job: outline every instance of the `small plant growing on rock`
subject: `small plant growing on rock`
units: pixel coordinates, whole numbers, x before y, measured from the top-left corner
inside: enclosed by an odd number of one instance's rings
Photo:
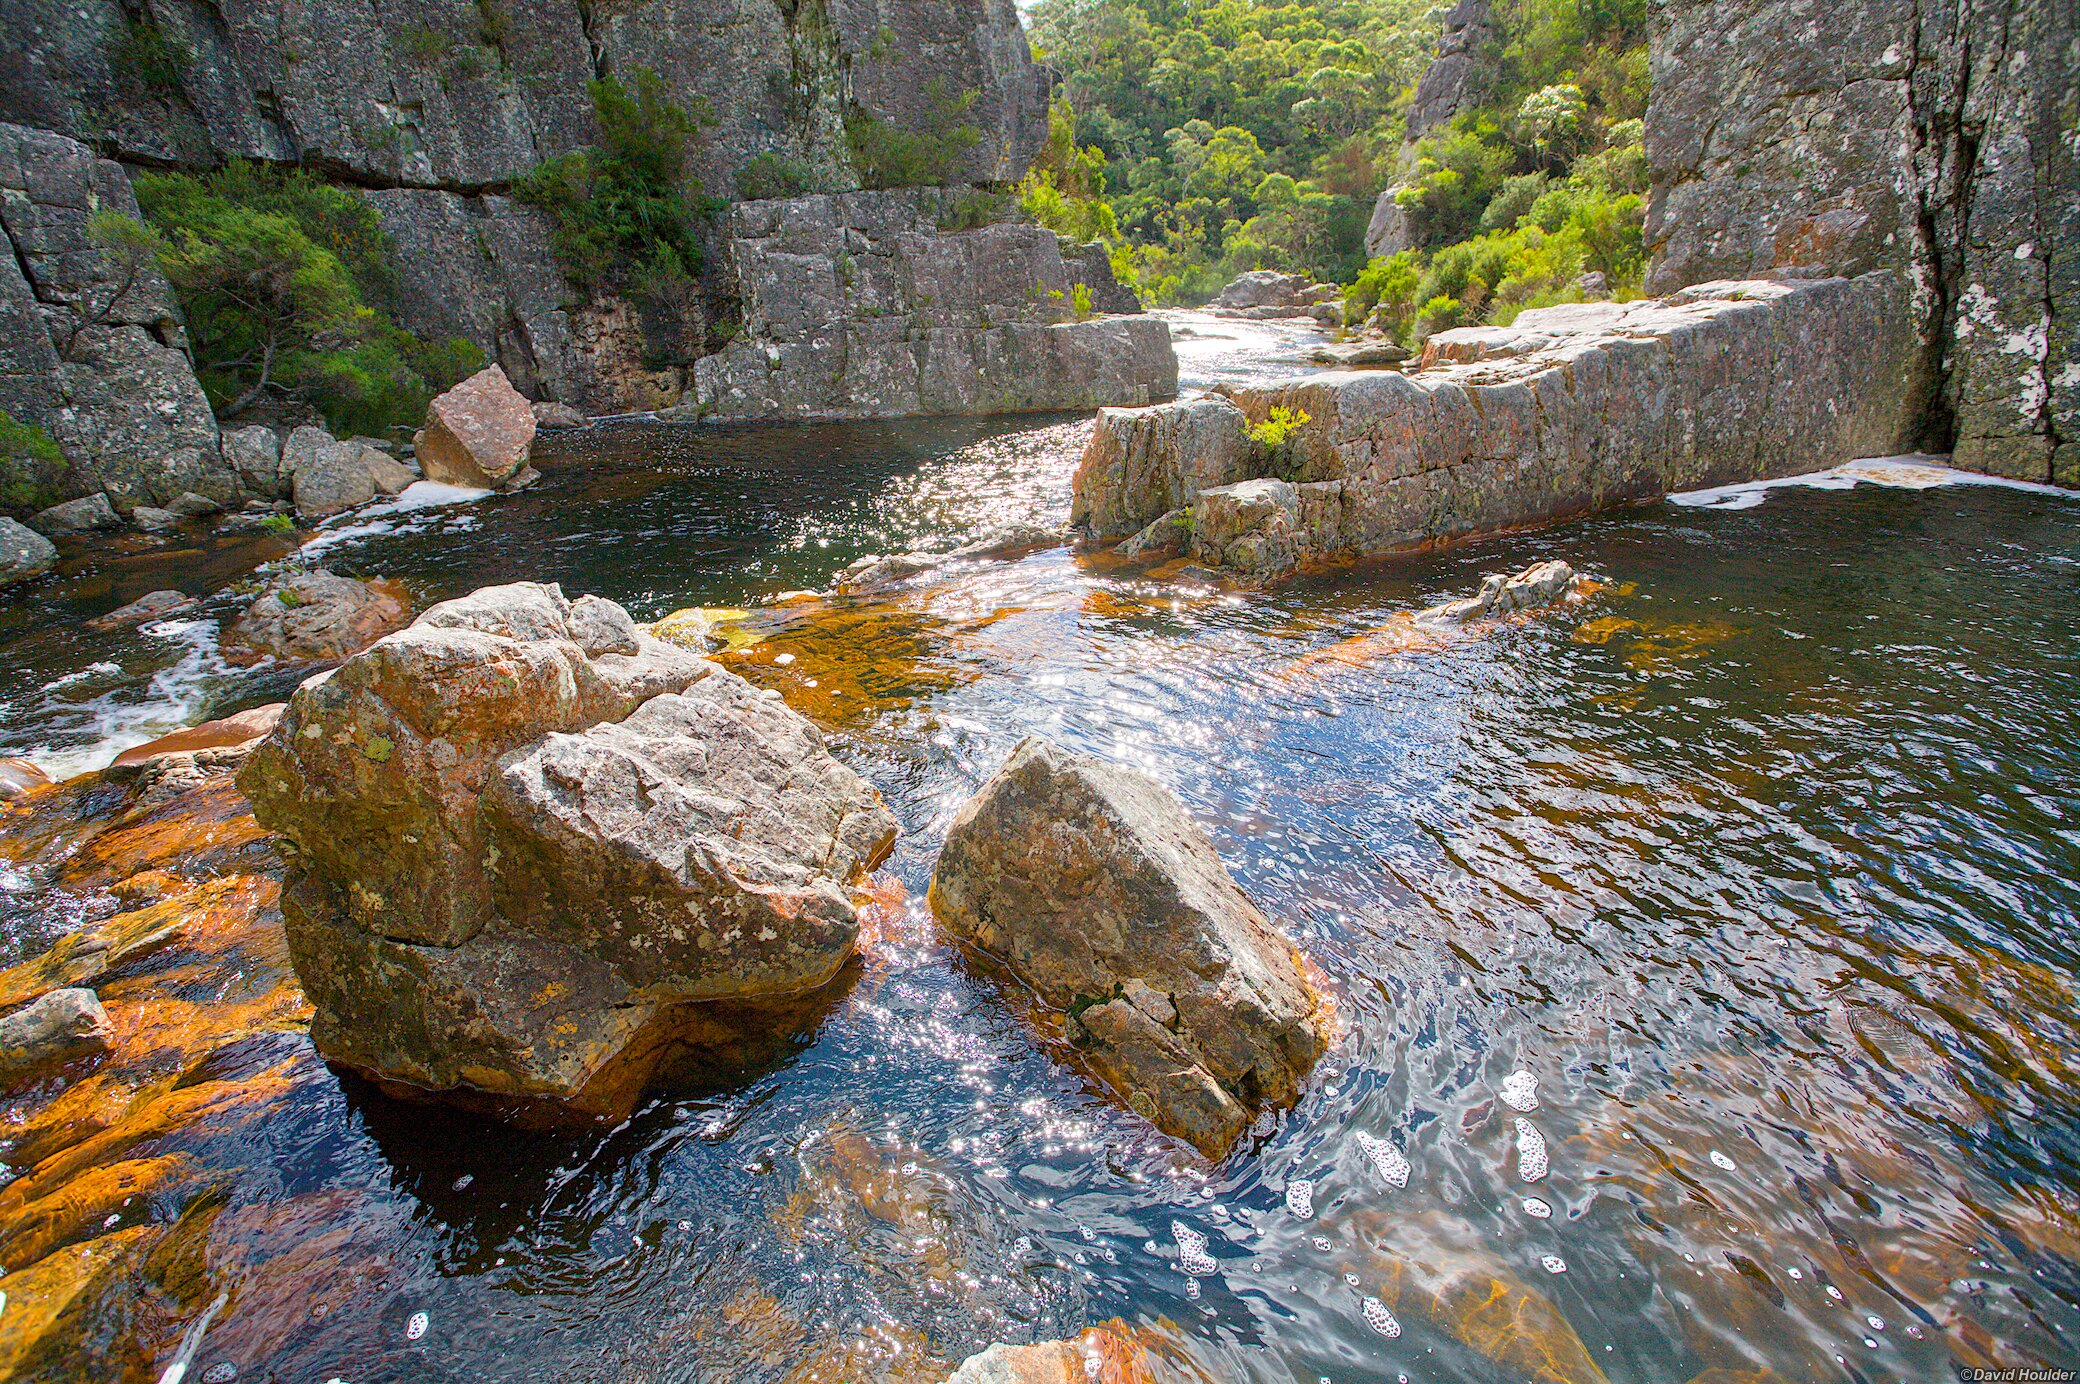
[[[0,410],[0,510],[29,513],[57,502],[57,483],[69,467],[61,450],[40,426],[19,421],[4,410]]]
[[[1073,285],[1070,297],[1071,307],[1075,320],[1081,322],[1089,319],[1093,314],[1093,305],[1091,293],[1087,284],[1080,282]]]
[[[1247,435],[1258,455],[1261,467],[1289,483],[1298,483],[1304,467],[1304,457],[1299,453],[1297,432],[1312,419],[1306,411],[1274,406],[1265,419],[1247,428]]]
[[[807,163],[773,151],[766,151],[755,156],[736,175],[737,190],[743,199],[753,201],[794,197],[813,190],[814,176]]]

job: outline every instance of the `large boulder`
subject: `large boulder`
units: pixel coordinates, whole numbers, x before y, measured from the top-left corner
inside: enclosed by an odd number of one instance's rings
[[[830,757],[812,725],[719,666],[639,630],[617,604],[524,582],[445,603],[297,692],[274,735],[255,750],[238,779],[261,821],[292,843],[284,912],[292,958],[316,1010],[312,1036],[327,1057],[395,1084],[505,1103],[527,1114],[560,1109],[607,1116],[627,1109],[667,1051],[689,1033],[710,1034],[719,1012],[751,1025],[833,981],[851,954],[859,920],[849,885],[892,845],[896,823],[870,785]]]
[[[403,592],[388,583],[357,580],[321,570],[294,572],[275,583],[247,608],[222,639],[225,656],[233,662],[253,663],[264,657],[331,663],[350,656],[405,625],[410,612]]]
[[[282,472],[283,440],[273,429],[255,425],[226,431],[222,436],[222,449],[225,459],[235,470],[243,487],[252,495],[287,499],[290,489]]]
[[[424,427],[415,437],[416,456],[428,481],[486,489],[497,489],[513,481],[526,467],[537,424],[530,402],[513,387],[502,369],[494,364],[445,392],[430,403]]]
[[[1068,1012],[1067,1028],[1096,1073],[1137,1112],[1216,1159],[1227,1151],[1261,1108],[1292,1101],[1329,1038],[1329,1005],[1309,979],[1303,960],[1234,883],[1212,846],[1171,794],[1139,775],[1029,737],[956,817],[935,868],[928,899],[943,927],[999,960],[1049,1005]]]
[[[9,517],[0,517],[0,589],[38,576],[50,570],[57,562],[57,550],[47,539]]]

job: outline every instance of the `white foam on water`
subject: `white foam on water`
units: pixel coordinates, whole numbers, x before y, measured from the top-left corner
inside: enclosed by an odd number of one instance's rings
[[[1956,485],[1992,486],[2080,499],[2080,492],[2044,484],[1963,471],[1947,466],[1941,457],[1921,454],[1855,460],[1826,470],[1800,475],[1671,494],[1666,499],[1681,507],[1740,511],[1761,505],[1771,490],[1790,487],[1824,490],[1844,490],[1865,484],[1917,490]]]
[[[1392,1142],[1380,1139],[1360,1131],[1356,1137],[1360,1147],[1384,1181],[1397,1188],[1406,1187],[1411,1174],[1411,1167],[1404,1155]]]
[[[1362,1313],[1369,1327],[1381,1335],[1390,1339],[1398,1338],[1401,1334],[1401,1325],[1393,1314],[1379,1298],[1367,1296],[1362,1303]]]
[[[1730,1157],[1713,1148],[1708,1154],[1709,1161],[1719,1168],[1726,1171],[1735,1171],[1737,1165]]]
[[[425,1311],[414,1312],[408,1320],[405,1332],[407,1340],[415,1341],[421,1339],[427,1332],[429,1325],[429,1316]]]
[[[1216,1272],[1219,1264],[1207,1253],[1208,1240],[1205,1235],[1178,1221],[1173,1221],[1170,1226],[1178,1249],[1178,1258],[1181,1271],[1194,1278]]]
[[[1519,1069],[1513,1072],[1503,1081],[1498,1089],[1499,1098],[1512,1109],[1527,1113],[1538,1108],[1538,1099],[1536,1091],[1537,1078],[1526,1070]]]
[[[443,517],[433,512],[486,499],[494,493],[489,490],[421,480],[412,484],[395,496],[324,521],[314,536],[298,550],[297,559],[302,562],[340,545],[372,537],[421,531]]]
[[[1519,1176],[1523,1181],[1534,1182],[1543,1178],[1548,1171],[1549,1163],[1546,1141],[1540,1131],[1526,1119],[1520,1117],[1515,1120],[1519,1159]]]
[[[76,743],[57,749],[28,748],[19,753],[56,781],[107,767],[123,751],[196,723],[209,703],[213,687],[236,672],[219,654],[217,621],[211,619],[162,620],[142,627],[142,633],[183,646],[174,661],[139,683],[114,663],[101,662],[56,679],[39,690],[45,695],[34,703],[0,703],[0,721],[51,727]]]
[[[1313,1203],[1314,1183],[1308,1179],[1291,1179],[1286,1184],[1284,1191],[1284,1203],[1287,1211],[1296,1218],[1304,1221],[1312,1218],[1314,1214]]]
[[[1546,1255],[1541,1258],[1541,1265],[1551,1274],[1563,1274],[1568,1271],[1568,1267],[1564,1259],[1557,1255]]]
[[[1552,1214],[1552,1206],[1540,1197],[1528,1197],[1523,1200],[1523,1208],[1528,1215],[1540,1219],[1549,1219]]]

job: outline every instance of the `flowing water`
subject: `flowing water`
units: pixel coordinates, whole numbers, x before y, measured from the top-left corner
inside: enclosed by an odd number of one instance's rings
[[[202,1339],[190,1376],[301,1381],[922,1379],[992,1340],[1032,1341],[1121,1318],[1187,1378],[1314,1381],[1681,1380],[1937,1380],[1956,1362],[2080,1362],[2080,1097],[2072,1062],[2080,901],[2080,499],[2005,487],[1798,487],[1647,506],[1248,591],[1149,579],[1064,549],[948,569],[871,602],[805,597],[860,553],[955,541],[1009,519],[1062,520],[1085,420],[1007,420],[764,430],[601,429],[553,444],[540,488],[516,496],[360,519],[324,553],[339,569],[400,578],[426,600],[521,577],[612,596],[646,619],[689,604],[737,607],[731,664],[818,721],[904,823],[882,892],[896,902],[853,985],[784,1059],[716,1089],[668,1092],[606,1134],[526,1135],[387,1100],[308,1057],[261,1120],[189,1144],[245,1170],[232,1198],[265,1209],[262,1254],[321,1244],[261,1359],[236,1301]],[[1022,1019],[1020,1002],[939,938],[919,904],[949,814],[1027,733],[1147,770],[1181,796],[1246,887],[1330,977],[1344,1032],[1294,1111],[1261,1122],[1244,1151],[1210,1168],[1096,1095]],[[222,667],[211,634],[231,600],[136,635],[89,635],[76,622],[154,585],[221,586],[229,569],[280,555],[252,544],[87,568],[9,608],[3,748],[87,768],[159,723],[275,698],[288,674]],[[1542,556],[1562,556],[1603,584],[1582,603],[1438,639],[1396,618]]]

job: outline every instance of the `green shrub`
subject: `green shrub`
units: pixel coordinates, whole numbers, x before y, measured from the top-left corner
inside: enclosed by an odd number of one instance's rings
[[[814,176],[807,164],[774,151],[766,151],[755,156],[735,175],[738,194],[746,200],[763,200],[794,197],[810,191],[814,185]]]
[[[637,70],[632,91],[611,78],[596,80],[589,88],[603,136],[600,147],[569,153],[538,166],[516,185],[516,195],[549,213],[554,247],[564,271],[579,287],[593,292],[626,290],[639,271],[654,291],[664,279],[691,278],[703,263],[702,245],[694,227],[699,182],[686,173],[686,145],[711,118],[703,107],[690,112],[671,101],[665,84],[653,71]]]
[[[922,130],[906,130],[892,125],[860,108],[848,112],[845,121],[848,142],[855,166],[867,187],[880,189],[911,186],[944,186],[952,179],[962,158],[982,140],[977,126],[960,120],[977,99],[974,90],[951,96],[940,78],[932,78],[925,89],[931,112]]]
[[[58,485],[69,466],[62,452],[41,426],[16,420],[4,410],[0,410],[0,508],[18,514],[31,513],[58,502]]]
[[[1093,314],[1093,299],[1088,285],[1082,282],[1077,282],[1072,287],[1070,298],[1071,309],[1075,320],[1081,322],[1089,319]]]
[[[298,399],[315,405],[335,431],[374,433],[419,420],[431,395],[482,367],[482,353],[465,341],[424,342],[395,324],[395,284],[386,260],[388,244],[373,209],[349,191],[329,186],[300,171],[236,162],[207,175],[140,172],[133,182],[161,265],[181,302],[204,389],[221,415],[232,418],[270,398]]]
[[[1348,321],[1361,321],[1371,315],[1376,307],[1386,305],[1382,325],[1389,335],[1397,340],[1404,337],[1413,319],[1421,268],[1418,256],[1412,251],[1403,250],[1391,256],[1374,258],[1346,293],[1346,316]]]
[[[167,36],[151,19],[130,19],[121,23],[114,33],[108,56],[111,71],[119,85],[136,94],[157,97],[168,97],[179,93],[192,60],[189,49]]]
[[[1415,316],[1415,333],[1419,341],[1437,332],[1459,326],[1464,312],[1461,303],[1452,297],[1440,295],[1427,300]]]
[[[959,193],[943,205],[936,220],[937,227],[946,233],[969,230],[997,223],[1005,219],[1010,207],[1010,197],[986,189],[970,188]]]

